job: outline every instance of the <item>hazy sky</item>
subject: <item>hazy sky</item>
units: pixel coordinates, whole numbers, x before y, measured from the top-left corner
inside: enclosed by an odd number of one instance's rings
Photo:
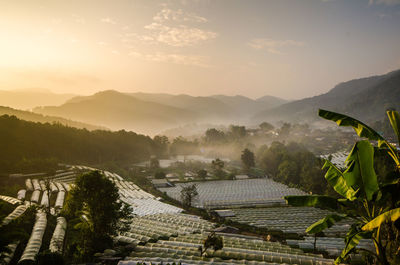
[[[88,94],[107,89],[150,92],[183,93],[194,95],[227,94],[232,95],[239,94],[251,97],[270,95],[293,99],[316,95],[325,92],[340,82],[355,78],[384,73],[400,68],[400,0],[281,0],[247,1],[221,0],[175,1],[127,0],[100,1],[70,0],[66,1],[20,0],[0,1],[0,89],[44,88],[55,92]]]

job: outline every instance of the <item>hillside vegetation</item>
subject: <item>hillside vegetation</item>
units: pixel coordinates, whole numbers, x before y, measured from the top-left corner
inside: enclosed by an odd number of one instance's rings
[[[13,116],[4,115],[0,117],[0,151],[0,174],[9,173],[19,170],[20,172],[25,170],[30,171],[33,167],[38,166],[39,161],[48,161],[67,163],[77,163],[96,164],[118,162],[136,162],[147,159],[156,151],[156,145],[151,138],[131,132],[122,131],[114,132],[98,130],[92,131],[68,127],[58,124],[48,124],[35,123],[21,120]],[[36,171],[40,168],[34,168]]]

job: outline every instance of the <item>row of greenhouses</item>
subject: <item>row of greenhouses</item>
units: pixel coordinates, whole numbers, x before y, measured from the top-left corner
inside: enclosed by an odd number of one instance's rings
[[[237,206],[271,205],[280,204],[284,204],[285,202],[283,198],[284,196],[293,195],[304,195],[305,193],[300,190],[294,188],[290,188],[283,184],[279,183],[267,178],[260,178],[258,179],[230,180],[218,181],[194,182],[189,184],[196,184],[199,197],[193,202],[193,206],[204,208],[219,208]],[[175,187],[165,188],[159,188],[160,191],[165,192],[171,197],[177,200],[181,200],[181,190],[186,184],[178,183]]]
[[[326,237],[318,237],[316,238],[309,236],[301,240],[287,240],[288,245],[305,250],[310,251],[314,249],[314,242],[315,244],[316,250],[321,251],[327,252],[331,256],[339,256],[341,252],[345,247],[345,243],[344,238]],[[361,239],[356,248],[362,249],[366,249],[372,251],[375,249],[373,241],[369,239]]]
[[[119,263],[121,265],[133,264],[132,262],[153,262],[159,263],[164,262],[188,264],[261,264],[265,265],[270,264],[319,264],[324,265],[333,264],[333,260],[323,258],[321,255],[305,253],[301,250],[292,248],[288,246],[275,242],[270,242],[251,237],[241,238],[234,235],[226,234],[219,234],[223,239],[224,247],[220,250],[207,250],[205,254],[201,255],[199,248],[209,233],[204,232],[197,234],[186,234],[175,237],[170,237],[169,240],[159,240],[156,242],[149,242],[143,245],[137,245],[134,250],[126,260]]]
[[[105,176],[106,176],[112,180],[118,188],[118,191],[120,196],[120,200],[126,203],[132,207],[132,211],[134,215],[142,216],[161,213],[178,213],[182,212],[182,209],[162,202],[152,194],[146,192],[132,182],[124,180],[117,174],[104,171]]]
[[[305,234],[305,231],[310,225],[331,213],[330,211],[312,207],[288,207],[277,207],[255,208],[232,208],[231,210],[235,216],[227,217],[230,220],[266,229],[282,231],[286,233],[290,233]],[[327,236],[339,236],[341,235],[350,228],[351,224],[350,220],[342,220],[330,228],[324,231]]]

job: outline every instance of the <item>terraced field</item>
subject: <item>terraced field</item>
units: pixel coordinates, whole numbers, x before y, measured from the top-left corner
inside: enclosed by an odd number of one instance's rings
[[[234,208],[230,210],[236,215],[232,217],[227,217],[227,219],[238,222],[262,228],[266,228],[270,230],[275,230],[282,231],[285,233],[295,233],[304,235],[307,227],[329,214],[332,213],[329,211],[311,207],[270,207],[268,208]],[[351,225],[348,220],[344,220],[337,223],[332,227],[326,230],[325,233],[328,236],[344,236],[345,232],[349,229]]]
[[[289,195],[303,195],[306,193],[294,188],[290,188],[283,184],[279,183],[267,178],[262,178],[258,179],[234,180],[219,181],[193,182],[190,184],[196,184],[199,195],[197,200],[193,202],[193,206],[210,209],[223,208],[227,208],[241,206],[270,205],[284,205],[285,203],[283,197]],[[181,200],[181,191],[183,186],[188,184],[178,183],[175,187],[167,188],[160,188],[159,190],[167,193],[167,195],[179,201]]]

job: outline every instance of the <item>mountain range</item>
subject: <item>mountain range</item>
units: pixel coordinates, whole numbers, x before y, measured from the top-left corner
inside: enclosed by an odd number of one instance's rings
[[[274,108],[262,111],[253,116],[252,121],[257,122],[266,121],[275,122],[280,120],[299,123],[306,122],[311,123],[320,120],[317,114],[319,108],[325,109],[342,113],[349,115],[366,122],[371,122],[381,120],[386,116],[385,111],[390,108],[400,110],[400,69],[383,75],[362,78],[340,83],[326,93],[321,95],[287,103]]]
[[[20,104],[27,108],[26,99],[30,96],[30,106],[40,106],[34,108],[33,112],[47,116],[40,116],[34,117],[32,112],[19,113],[18,117],[23,118],[22,114],[29,120],[57,121],[66,124],[73,120],[78,122],[74,126],[81,128],[93,129],[97,126],[109,128],[113,130],[125,129],[153,135],[170,129],[183,128],[182,126],[193,124],[206,124],[227,125],[231,124],[256,125],[264,121],[275,123],[279,121],[298,123],[312,123],[321,121],[317,114],[317,109],[322,108],[347,114],[367,122],[371,122],[383,119],[387,108],[400,109],[400,69],[384,75],[367,77],[348,81],[339,84],[326,93],[316,96],[294,101],[269,96],[253,99],[239,95],[235,96],[217,95],[201,97],[199,96],[144,93],[124,93],[113,90],[102,91],[89,96],[76,96],[68,94],[61,95],[55,94],[41,98],[37,96],[47,92],[27,92],[17,91],[9,102],[3,96],[5,91],[0,91],[0,105]],[[2,113],[16,112],[17,110],[2,108]],[[51,106],[41,106],[52,100]],[[18,103],[18,95],[21,95],[21,99]],[[12,93],[7,90],[8,96]]]
[[[260,111],[269,108],[275,107],[288,101],[283,99],[272,97],[265,97],[255,100],[242,96],[228,96],[220,95],[205,97],[198,97],[186,95],[157,94],[143,93],[123,93],[112,90],[99,92],[90,96],[80,96],[72,98],[65,103],[59,106],[55,106],[39,107],[34,109],[35,112],[47,115],[63,117],[87,123],[98,124],[113,129],[125,129],[143,133],[155,134],[166,129],[173,128],[190,123],[242,123],[248,121],[251,116]]]

